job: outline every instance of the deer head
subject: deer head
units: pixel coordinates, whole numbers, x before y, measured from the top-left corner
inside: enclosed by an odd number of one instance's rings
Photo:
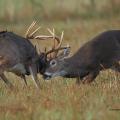
[[[56,51],[60,50],[58,51],[62,50],[62,52],[55,54],[54,58],[50,59],[48,62],[45,72],[43,77],[45,78],[43,79],[49,79],[56,76],[64,76],[66,74],[65,67],[66,62],[65,62],[68,57],[70,53],[70,46],[68,45],[64,47],[60,47],[59,45],[59,48],[54,50],[55,51]]]
[[[48,28],[47,31],[51,34],[49,35],[35,35],[37,32],[41,27],[36,28],[32,33],[31,31],[35,25],[36,23],[37,22],[33,22],[29,27],[26,32],[25,37],[25,38],[30,39],[45,40],[46,40],[50,39],[54,41],[53,47],[48,51],[47,52],[45,47],[45,49],[42,53],[40,49],[39,57],[40,58],[34,61],[36,61],[37,71],[37,72],[42,74],[44,73],[46,68],[51,60],[53,60],[53,58],[64,58],[67,53],[67,48],[69,48],[69,46],[65,47],[61,47],[62,41],[63,41],[63,37],[64,33],[62,31],[61,37],[59,37],[55,34],[55,30],[54,29],[52,30]],[[60,53],[62,54],[59,54],[59,57],[57,56],[59,51],[60,51],[63,50],[65,51]],[[36,50],[36,47],[35,48]]]

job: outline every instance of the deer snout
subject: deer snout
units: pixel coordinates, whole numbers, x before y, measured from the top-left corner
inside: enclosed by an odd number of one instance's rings
[[[43,77],[46,81],[47,80],[51,79],[52,75],[51,73],[47,72],[46,71],[43,75]]]

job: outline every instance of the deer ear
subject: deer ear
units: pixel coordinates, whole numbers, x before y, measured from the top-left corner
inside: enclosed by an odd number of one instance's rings
[[[65,48],[58,56],[59,59],[64,59],[68,57],[70,53],[70,46],[69,48]]]

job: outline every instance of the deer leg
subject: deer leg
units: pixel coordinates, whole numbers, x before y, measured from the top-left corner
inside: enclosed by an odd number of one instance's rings
[[[90,73],[82,79],[82,82],[83,84],[90,83],[96,78],[99,73],[99,71],[94,71],[96,72],[92,72]]]
[[[1,79],[11,88],[13,88],[13,86],[11,82],[9,82],[9,81],[4,74],[0,74]]]
[[[116,63],[111,69],[115,71],[120,73],[120,64],[118,63]]]
[[[30,73],[32,77],[33,82],[34,81],[37,88],[40,88],[40,84],[37,77],[37,68],[35,64],[33,64],[29,66]]]
[[[25,75],[21,75],[21,77],[24,81],[24,82],[27,87],[27,83]]]
[[[80,77],[77,77],[76,80],[76,84],[79,85],[80,85],[81,82]]]
[[[120,64],[118,63],[116,63],[111,69],[115,71],[116,78],[117,76],[119,79],[120,71]]]

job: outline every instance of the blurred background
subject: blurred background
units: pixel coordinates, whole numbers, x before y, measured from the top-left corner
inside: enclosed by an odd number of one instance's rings
[[[120,27],[120,0],[69,0],[0,0],[0,30],[6,29],[10,31],[13,31],[21,35],[24,35],[25,31],[30,24],[31,24],[33,20],[36,20],[40,26],[41,25],[44,29],[46,27],[55,28],[58,34],[63,30],[65,31],[65,35],[64,37],[66,40],[68,42],[73,45],[73,44],[80,43],[75,49],[77,49],[83,43],[90,39],[97,34],[107,29],[119,29]]]
[[[17,23],[22,21],[23,22],[33,19],[36,19],[48,21],[62,20],[66,21],[70,19],[89,19],[94,17],[97,18],[105,18],[110,17],[114,15],[116,16],[119,15],[120,11],[120,0],[103,0],[101,1],[95,0],[55,0],[15,0],[0,0],[0,22],[15,22]]]

